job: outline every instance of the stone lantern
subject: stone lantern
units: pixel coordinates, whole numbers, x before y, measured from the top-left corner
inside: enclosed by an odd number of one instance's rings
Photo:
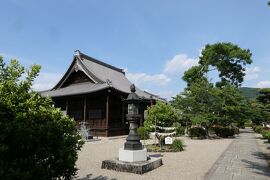
[[[128,96],[126,100],[124,100],[128,105],[128,113],[126,116],[129,123],[129,134],[124,144],[124,148],[120,148],[119,153],[119,160],[124,161],[130,162],[143,161],[147,160],[146,150],[147,149],[143,148],[141,141],[140,143],[140,138],[137,133],[138,124],[141,118],[141,116],[139,113],[139,104],[141,100],[136,93],[136,89],[133,83],[130,87],[131,92]]]
[[[146,172],[150,171],[161,166],[162,164],[162,158],[158,157],[151,157],[147,158],[147,149],[142,146],[140,139],[137,133],[138,123],[142,117],[139,113],[139,105],[141,100],[135,92],[136,92],[135,86],[132,84],[130,88],[131,92],[128,96],[124,101],[128,104],[128,114],[126,114],[127,119],[129,123],[129,134],[124,144],[124,148],[119,148],[119,154],[118,158],[110,160],[106,160],[102,161],[102,165],[101,168],[124,172],[129,172],[138,174],[142,174]]]
[[[124,149],[127,150],[142,150],[142,145],[140,141],[140,138],[137,133],[138,124],[141,118],[141,116],[139,113],[139,104],[141,100],[135,92],[136,90],[134,85],[131,85],[130,89],[131,91],[131,93],[130,93],[125,101],[128,105],[128,113],[126,116],[129,123],[129,134],[124,145]]]

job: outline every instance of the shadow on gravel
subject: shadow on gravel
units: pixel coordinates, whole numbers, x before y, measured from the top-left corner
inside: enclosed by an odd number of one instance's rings
[[[92,174],[88,174],[88,175],[85,176],[87,177],[80,178],[76,180],[118,180],[114,178],[111,178],[113,179],[106,177],[108,176],[104,176],[100,175],[96,177],[92,177],[91,178]]]
[[[270,174],[270,167],[268,166],[266,166],[256,162],[254,162],[247,160],[246,161],[245,159],[241,161],[247,163],[249,169],[250,167],[251,171],[252,169],[254,173],[266,176],[268,176],[269,178]],[[258,159],[269,161],[270,160],[270,156],[261,152],[257,152],[252,154],[254,156]]]
[[[153,155],[149,155],[149,157],[157,157],[155,158],[163,157],[163,155],[161,154],[151,154]]]

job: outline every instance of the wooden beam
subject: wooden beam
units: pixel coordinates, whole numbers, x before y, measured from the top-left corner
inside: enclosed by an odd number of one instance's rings
[[[106,104],[106,136],[108,136],[109,124],[109,96],[107,93]]]

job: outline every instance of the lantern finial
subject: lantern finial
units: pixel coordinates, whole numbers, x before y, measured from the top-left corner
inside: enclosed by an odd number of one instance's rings
[[[130,87],[130,90],[133,94],[136,90],[135,85],[133,83]]]

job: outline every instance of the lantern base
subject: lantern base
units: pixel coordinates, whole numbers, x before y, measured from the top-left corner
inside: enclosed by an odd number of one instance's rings
[[[146,161],[147,159],[147,149],[145,148],[141,150],[126,150],[122,148],[120,148],[119,151],[119,159],[120,161],[131,162]]]
[[[143,147],[139,139],[137,140],[139,141],[131,141],[127,140],[124,144],[124,149],[127,150],[137,150],[135,151],[139,150],[143,150]]]

